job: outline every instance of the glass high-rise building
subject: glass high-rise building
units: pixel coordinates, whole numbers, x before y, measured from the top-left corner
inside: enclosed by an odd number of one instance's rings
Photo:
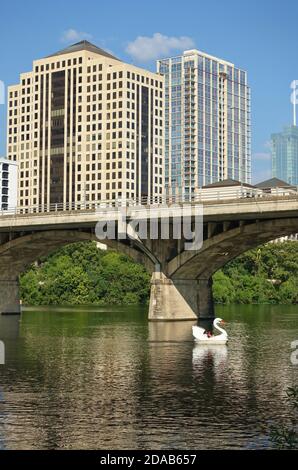
[[[251,179],[250,95],[246,72],[237,68],[233,64],[196,50],[184,51],[182,56],[158,60],[157,65],[158,72],[165,76],[165,173],[166,189],[168,194],[193,193],[199,188],[210,183],[230,178],[243,182],[250,183]]]
[[[271,139],[272,167],[272,176],[280,179],[292,185],[298,185],[298,127],[292,125],[284,128],[283,132],[272,134]]]

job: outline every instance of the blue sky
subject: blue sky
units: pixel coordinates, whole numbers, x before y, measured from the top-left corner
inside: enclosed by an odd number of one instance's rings
[[[110,2],[99,0],[60,0],[28,1],[12,0],[2,3],[0,11],[1,24],[0,29],[1,58],[0,67],[0,78],[6,85],[18,83],[19,73],[31,70],[33,60],[43,57],[83,38],[111,51],[122,59],[155,71],[155,56],[175,54],[181,50],[193,47],[235,63],[238,67],[247,70],[252,93],[252,127],[253,181],[259,181],[270,176],[269,141],[271,133],[281,130],[284,125],[291,123],[292,111],[290,100],[290,82],[298,77],[298,2],[294,0],[251,0],[247,2],[232,0],[183,0],[151,0],[146,2],[138,0],[115,0]],[[6,112],[4,106],[0,106],[0,155],[5,155],[5,145]]]

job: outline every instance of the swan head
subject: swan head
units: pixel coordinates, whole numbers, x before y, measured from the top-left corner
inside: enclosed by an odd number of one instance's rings
[[[218,325],[222,324],[223,325],[225,323],[223,319],[220,318],[216,318],[213,323],[214,325]]]

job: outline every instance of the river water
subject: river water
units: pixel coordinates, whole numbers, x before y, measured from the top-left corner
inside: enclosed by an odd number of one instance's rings
[[[6,365],[0,365],[0,449],[225,449],[270,448],[269,429],[272,424],[279,424],[290,414],[285,398],[285,389],[298,382],[298,367],[291,363],[291,342],[298,339],[298,306],[241,306],[217,307],[217,315],[225,319],[230,340],[227,346],[207,347],[194,345],[191,330],[192,322],[160,323],[147,323],[146,308],[140,307],[91,307],[25,309],[21,317],[0,317],[0,339],[4,340],[6,351]]]

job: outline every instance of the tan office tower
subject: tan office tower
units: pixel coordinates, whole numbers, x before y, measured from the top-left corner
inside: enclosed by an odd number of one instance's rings
[[[164,115],[163,77],[125,63],[85,40],[46,58],[34,61],[32,72],[21,74],[19,85],[9,87],[7,152],[8,158],[19,162],[18,206],[23,207],[39,207],[46,209],[50,207],[73,205],[125,198],[154,198],[161,194],[164,186],[163,173],[163,139]]]

